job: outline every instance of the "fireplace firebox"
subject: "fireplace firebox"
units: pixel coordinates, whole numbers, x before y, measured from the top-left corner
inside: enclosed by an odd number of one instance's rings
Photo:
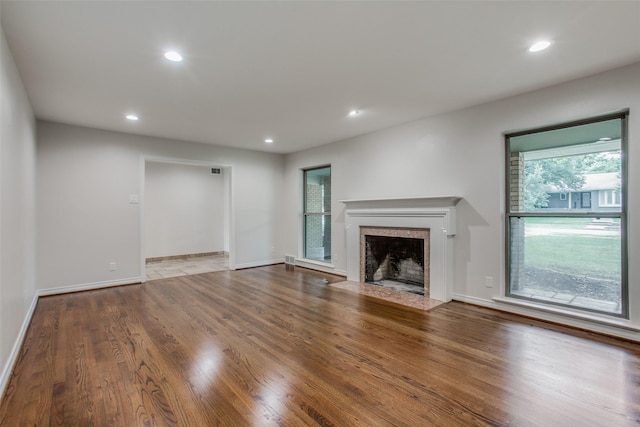
[[[394,288],[418,294],[424,295],[424,243],[423,239],[377,236],[365,236],[365,282]]]
[[[361,282],[370,283],[398,290],[421,295],[429,295],[429,229],[385,227],[361,227]]]

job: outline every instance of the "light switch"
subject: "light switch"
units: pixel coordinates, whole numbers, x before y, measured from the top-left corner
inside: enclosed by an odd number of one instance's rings
[[[138,194],[130,194],[129,197],[129,203],[132,204],[138,204],[139,202],[139,198]]]

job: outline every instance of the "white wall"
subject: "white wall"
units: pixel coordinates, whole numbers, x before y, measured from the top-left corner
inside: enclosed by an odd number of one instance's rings
[[[285,166],[285,253],[299,255],[301,251],[299,239],[300,217],[300,168],[330,163],[332,167],[333,261],[336,271],[342,272],[346,269],[345,250],[344,207],[338,200],[351,199],[457,195],[465,197],[458,206],[455,267],[455,293],[459,299],[496,307],[492,298],[503,294],[504,280],[504,132],[577,119],[630,107],[628,159],[629,163],[629,275],[631,310],[631,321],[618,323],[640,329],[640,265],[632,261],[640,258],[640,224],[637,219],[640,212],[640,151],[637,147],[640,136],[640,63],[634,65],[515,97],[455,112],[432,117],[287,156]],[[574,323],[566,318],[518,308],[521,312],[565,323]],[[484,276],[501,277],[502,287],[487,288],[484,284]],[[599,327],[578,322],[583,327]],[[513,308],[501,305],[505,309]]]
[[[16,357],[19,341],[35,297],[35,203],[35,125],[34,116],[25,91],[2,30],[0,28],[0,101],[1,105],[0,124],[0,314],[0,394],[3,389],[11,367],[12,359]]]
[[[214,175],[209,172],[211,167],[148,161],[145,168],[144,214],[145,218],[145,258],[224,251],[224,212],[225,208],[224,179],[222,175]]]
[[[142,157],[183,159],[229,165],[232,169],[232,202],[234,213],[232,221],[235,238],[236,267],[264,264],[282,258],[280,219],[283,156],[216,146],[134,135],[40,121],[37,125],[38,138],[37,149],[37,196],[38,210],[37,265],[37,288],[43,290],[66,286],[76,286],[125,282],[139,279],[141,263],[139,204],[129,204],[129,194],[140,194]],[[117,271],[109,271],[109,262],[117,262]]]

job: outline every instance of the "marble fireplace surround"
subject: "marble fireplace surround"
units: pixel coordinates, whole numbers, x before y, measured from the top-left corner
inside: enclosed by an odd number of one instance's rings
[[[375,227],[429,229],[429,290],[428,297],[446,302],[450,301],[453,287],[453,263],[455,228],[456,222],[455,207],[462,198],[455,196],[437,196],[433,197],[382,199],[366,199],[340,200],[346,207],[345,213],[347,280],[361,283],[361,227]]]

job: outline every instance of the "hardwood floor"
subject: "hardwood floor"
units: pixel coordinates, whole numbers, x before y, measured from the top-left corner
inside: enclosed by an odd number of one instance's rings
[[[1,426],[45,425],[88,426],[182,425],[187,426],[258,426],[269,425],[374,426],[486,425],[501,426],[619,426],[640,424],[640,345],[454,302],[424,312],[321,284],[322,277],[334,282],[342,279],[298,268],[290,272],[282,265],[231,272],[227,271],[153,281],[144,284],[41,298],[0,408]]]

